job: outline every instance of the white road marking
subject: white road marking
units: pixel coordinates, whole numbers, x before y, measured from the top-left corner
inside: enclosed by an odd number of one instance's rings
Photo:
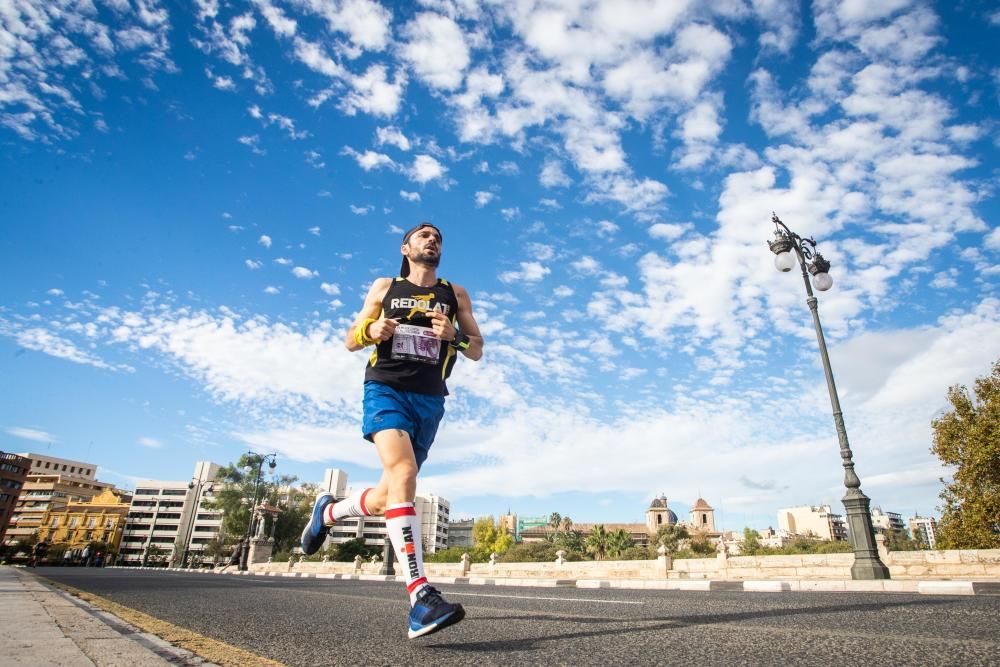
[[[639,601],[622,601],[598,599],[578,598],[569,598],[534,596],[510,595],[472,593],[463,593],[450,590],[447,593],[448,596],[469,596],[478,597],[501,598],[527,599],[536,600],[547,600],[577,602],[588,602],[614,604],[635,605],[642,605],[646,603]]]

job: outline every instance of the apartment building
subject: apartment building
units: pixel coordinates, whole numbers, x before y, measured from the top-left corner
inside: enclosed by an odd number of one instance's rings
[[[445,499],[434,494],[418,493],[415,500],[414,508],[421,521],[422,539],[425,553],[432,553],[448,546],[448,534],[450,515],[450,503]],[[386,537],[385,517],[379,516],[362,517],[341,519],[331,529],[325,547],[346,542],[353,539],[362,538],[367,546],[384,548]],[[326,469],[321,490],[331,492],[338,501],[345,498],[353,491],[347,487],[348,475],[341,469]]]
[[[30,460],[30,466],[19,497],[10,517],[3,544],[13,544],[19,540],[31,537],[41,527],[46,512],[63,509],[71,502],[84,501],[94,497],[106,489],[114,489],[113,484],[96,481],[96,464],[31,453],[23,453],[19,456]]]
[[[884,512],[881,507],[875,506],[870,511],[873,527],[876,534],[899,533],[903,533],[906,528],[900,514],[892,512]]]
[[[789,535],[806,536],[812,536],[818,539],[832,541],[847,540],[847,526],[842,515],[833,513],[829,504],[819,506],[803,506],[779,509],[777,513],[778,517],[779,530]]]
[[[0,543],[3,542],[9,521],[15,509],[31,466],[31,460],[19,455],[0,451]]]
[[[221,531],[222,513],[209,507],[220,466],[209,461],[198,461],[191,479],[184,481],[139,480],[129,508],[119,554],[122,563],[128,565],[199,563],[205,559],[204,552],[207,546]]]
[[[932,550],[937,549],[936,534],[936,520],[932,517],[923,517],[916,515],[908,520],[911,536],[921,542]]]

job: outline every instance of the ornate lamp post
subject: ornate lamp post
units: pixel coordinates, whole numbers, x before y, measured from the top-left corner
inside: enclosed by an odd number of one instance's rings
[[[252,496],[249,505],[249,518],[246,532],[241,547],[240,570],[243,571],[247,570],[247,563],[250,543],[255,515],[255,509],[257,505],[257,497],[261,479],[263,466],[266,461],[273,472],[277,464],[276,459],[276,452],[269,454],[256,454],[252,450],[247,452],[251,461],[255,461],[257,465],[257,469]],[[252,463],[247,466],[252,470]]]
[[[776,256],[774,261],[777,269],[783,272],[791,271],[797,261],[801,269],[807,295],[806,303],[811,311],[826,379],[845,472],[844,484],[847,490],[842,500],[846,510],[855,557],[851,572],[854,580],[878,580],[890,578],[888,569],[880,560],[877,552],[870,512],[870,499],[860,490],[861,482],[854,469],[853,455],[849,443],[826,345],[818,313],[817,300],[813,293],[813,285],[819,291],[825,291],[832,287],[832,279],[827,272],[831,265],[816,249],[816,241],[811,238],[803,238],[791,231],[776,215],[772,214],[772,220],[775,225],[775,240],[767,243]]]

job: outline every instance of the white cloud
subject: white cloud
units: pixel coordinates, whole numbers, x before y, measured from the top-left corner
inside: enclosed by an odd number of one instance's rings
[[[273,286],[268,286],[264,288],[264,293],[270,295],[276,295],[280,293],[280,288]]]
[[[305,267],[297,266],[292,269],[292,273],[296,278],[303,279],[310,279],[319,275],[318,271],[308,269]]]
[[[320,289],[326,294],[330,296],[335,296],[341,293],[340,288],[336,284],[324,282],[320,284]]]
[[[250,148],[253,153],[262,156],[267,154],[267,151],[259,147],[260,136],[255,134],[256,135],[246,135],[238,137],[238,142]]]
[[[403,73],[397,72],[391,81],[388,79],[386,69],[383,65],[377,64],[370,66],[362,76],[349,76],[351,91],[342,98],[340,106],[345,113],[352,115],[361,112],[381,117],[389,117],[395,115],[399,108],[406,79]]]
[[[402,199],[412,202],[417,202],[421,201],[421,197],[419,193],[415,192],[411,192],[403,190],[400,190],[399,194]]]
[[[589,256],[584,256],[577,260],[571,263],[572,268],[580,273],[589,274],[597,274],[601,269],[601,265],[597,260]]]
[[[655,223],[648,228],[649,235],[653,238],[669,241],[677,240],[693,227],[688,223]]]
[[[143,436],[143,437],[138,438],[137,443],[141,446],[148,448],[155,449],[163,448],[163,444],[160,440],[150,437]]]
[[[270,248],[272,244],[272,240],[270,236],[266,235],[261,235],[258,240],[258,244],[266,248]]]
[[[480,208],[488,204],[495,199],[496,195],[494,193],[486,191],[477,191],[474,196],[476,207]]]
[[[263,265],[261,261],[257,260],[246,259],[245,262],[246,267],[251,270],[255,270],[260,269]]]
[[[518,281],[530,283],[538,282],[551,273],[550,269],[539,262],[520,262],[520,270],[503,272],[499,275],[499,279],[505,283],[509,283]]]
[[[313,235],[317,237],[321,235],[321,230],[319,226],[315,226],[308,228],[308,232]]]
[[[421,154],[416,156],[412,165],[408,171],[409,178],[414,181],[420,183],[425,183],[437,179],[442,178],[447,171],[447,167],[443,165],[434,158],[425,154]]]
[[[509,221],[520,216],[520,209],[517,207],[510,207],[501,209],[501,214],[505,219]]]
[[[574,295],[574,290],[569,287],[564,285],[560,285],[553,290],[553,294],[557,297],[561,298],[565,298]]]
[[[411,147],[410,141],[407,138],[398,128],[391,126],[389,127],[379,127],[376,131],[376,143],[380,146],[388,144],[394,146],[403,151],[409,151]]]
[[[352,213],[356,215],[366,215],[375,209],[373,205],[359,206],[352,204],[349,207]]]
[[[37,442],[50,443],[57,442],[57,439],[47,432],[37,429],[21,427],[8,427],[4,429],[6,433],[12,436],[23,439]]]
[[[290,259],[285,257],[278,257],[273,260],[272,259],[273,263],[283,266],[289,266],[294,262]]]
[[[401,29],[405,40],[400,49],[401,55],[410,65],[419,78],[433,88],[447,90],[453,90],[461,84],[464,71],[470,62],[469,51],[461,28],[448,17],[430,12],[425,12],[418,15]]]
[[[368,150],[362,154],[350,147],[344,147],[340,154],[353,157],[359,166],[366,171],[385,167],[392,168],[397,165],[388,155]]]
[[[52,289],[47,290],[46,294],[50,295],[51,296],[62,296],[64,295],[64,291],[60,289],[56,288],[52,288]]]

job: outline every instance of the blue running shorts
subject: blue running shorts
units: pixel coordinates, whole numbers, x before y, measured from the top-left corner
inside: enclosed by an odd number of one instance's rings
[[[413,447],[416,463],[419,470],[427,457],[445,410],[445,397],[398,390],[381,383],[370,381],[364,383],[363,414],[362,428],[365,439],[373,442],[374,433],[390,429],[399,429],[408,433]]]

